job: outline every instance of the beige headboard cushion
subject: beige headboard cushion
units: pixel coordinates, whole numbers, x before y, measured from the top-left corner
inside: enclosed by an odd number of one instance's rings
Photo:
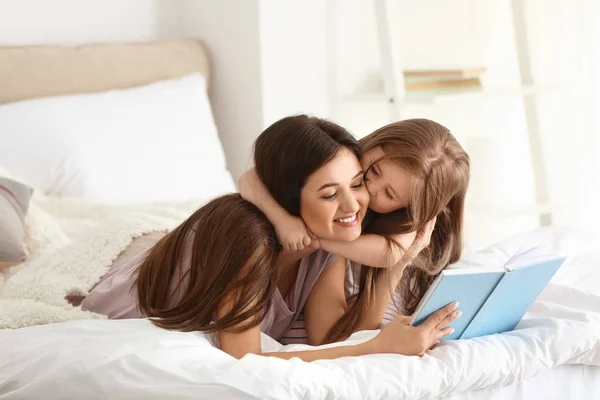
[[[77,46],[57,46],[53,45],[33,46],[0,46],[0,104],[41,97],[81,93],[87,93],[132,87],[166,79],[178,78],[196,72],[202,72],[209,82],[209,56],[202,42],[194,39],[140,43],[126,43],[88,44]]]

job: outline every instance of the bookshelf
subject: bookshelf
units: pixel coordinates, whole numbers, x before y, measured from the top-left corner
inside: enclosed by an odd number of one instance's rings
[[[404,107],[411,104],[441,104],[445,102],[470,101],[483,101],[501,96],[520,96],[523,103],[530,156],[530,162],[533,172],[535,206],[522,209],[507,210],[502,214],[505,216],[529,213],[536,216],[540,226],[548,226],[552,224],[552,206],[549,202],[549,195],[545,165],[542,152],[542,144],[536,97],[543,93],[557,92],[560,88],[536,85],[532,75],[531,60],[528,42],[524,0],[511,0],[510,6],[514,32],[520,80],[519,85],[502,87],[485,87],[480,91],[449,93],[440,93],[414,94],[406,91],[402,56],[395,48],[391,27],[394,18],[388,11],[388,0],[374,0],[378,43],[382,59],[383,93],[376,93],[345,97],[342,101],[350,103],[386,103],[389,122],[402,119]]]

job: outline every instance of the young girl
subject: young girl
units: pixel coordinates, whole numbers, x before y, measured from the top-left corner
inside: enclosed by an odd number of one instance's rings
[[[252,169],[241,176],[239,182],[240,195],[260,208],[274,225],[283,248],[289,251],[301,250],[309,246],[318,247],[363,265],[384,268],[395,266],[414,239],[416,232],[435,220],[435,228],[431,236],[431,244],[416,257],[411,266],[399,272],[389,274],[389,288],[394,289],[402,281],[401,300],[401,311],[408,316],[414,312],[421,298],[433,279],[444,267],[460,258],[464,202],[469,179],[469,157],[448,129],[433,121],[425,119],[413,119],[392,123],[377,130],[359,142],[362,150],[361,164],[365,173],[366,185],[370,195],[369,211],[363,225],[363,235],[351,242],[345,242],[320,239],[313,235],[297,215],[291,215],[273,198],[256,170]],[[338,323],[338,333],[351,327],[353,316],[344,316]],[[397,310],[389,316],[397,314]]]

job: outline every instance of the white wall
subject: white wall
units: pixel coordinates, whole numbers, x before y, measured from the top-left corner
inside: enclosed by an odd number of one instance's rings
[[[183,0],[181,7],[183,35],[201,38],[207,45],[211,54],[212,64],[212,77],[210,93],[213,110],[227,157],[228,167],[235,179],[248,167],[250,160],[250,150],[255,137],[263,130],[263,106],[259,20],[259,0]]]
[[[322,0],[308,0],[291,2],[278,0],[260,0],[260,9],[261,76],[263,101],[263,121],[267,125],[285,116],[300,113],[306,113],[325,117],[329,111],[329,103],[327,81],[327,2]]]
[[[269,125],[284,116],[299,113],[308,113],[322,116],[327,114],[329,103],[327,96],[326,73],[326,3],[320,0],[285,2],[278,0],[182,0],[182,25],[186,36],[200,37],[206,42],[212,55],[213,65],[213,85],[211,89],[211,97],[216,120],[228,159],[228,166],[235,178],[251,164],[251,147],[256,137]]]
[[[68,44],[109,41],[140,41],[176,37],[180,35],[179,0],[84,0],[0,0],[0,44]]]

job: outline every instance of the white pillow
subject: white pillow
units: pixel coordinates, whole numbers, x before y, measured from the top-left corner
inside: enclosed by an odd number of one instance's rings
[[[158,82],[134,88],[97,93],[51,97],[25,101],[0,106],[0,159],[3,166],[28,184],[46,194],[81,197],[100,202],[123,203],[174,201],[211,197],[235,191],[234,181],[226,168],[225,157],[213,118],[207,94],[204,77],[199,73],[182,78]]]

